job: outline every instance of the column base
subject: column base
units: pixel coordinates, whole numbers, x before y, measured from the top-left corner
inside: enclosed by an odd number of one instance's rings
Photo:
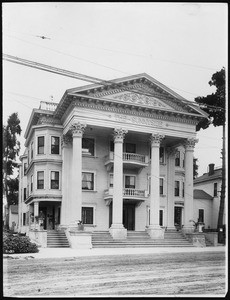
[[[147,230],[147,232],[152,239],[164,239],[164,228],[163,230],[160,226],[154,225],[150,225]]]
[[[126,239],[127,237],[127,229],[124,228],[123,224],[112,224],[112,225],[109,229],[109,231],[113,239]]]

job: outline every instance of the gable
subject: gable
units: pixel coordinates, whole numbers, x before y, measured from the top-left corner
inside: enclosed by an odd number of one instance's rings
[[[197,117],[206,118],[207,114],[200,109],[194,106],[192,102],[185,99],[147,74],[143,73],[144,74],[135,75],[118,79],[103,82],[103,84],[93,84],[67,90],[60,102],[54,114],[60,117],[71,101],[92,101],[96,103],[102,103],[112,105],[121,105],[127,107],[136,107],[139,109],[149,109],[152,111],[156,110],[160,112],[177,113],[194,116]]]

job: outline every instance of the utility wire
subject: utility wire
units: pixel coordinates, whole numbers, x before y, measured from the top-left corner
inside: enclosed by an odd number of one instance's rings
[[[74,72],[58,68],[28,60],[16,57],[11,55],[5,54],[3,54],[3,59],[7,61],[38,69],[49,72],[54,73],[61,75],[78,79],[105,86],[112,86],[121,87],[122,89],[130,92],[130,90],[124,87],[122,84],[116,83],[114,81],[104,80],[94,77]],[[149,93],[144,92],[141,90],[136,89],[132,89],[132,92],[135,93],[148,96],[151,97],[156,97],[156,94]],[[201,106],[197,104],[191,102],[185,99],[180,100],[188,105],[200,108]],[[205,107],[210,107],[217,109],[222,109],[224,108],[207,105]]]

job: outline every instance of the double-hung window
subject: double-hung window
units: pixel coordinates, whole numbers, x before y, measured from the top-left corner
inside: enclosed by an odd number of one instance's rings
[[[179,191],[180,185],[179,181],[175,181],[175,194],[173,195],[178,196],[179,196]]]
[[[33,142],[31,142],[31,161],[33,158],[33,152],[34,148],[33,150],[34,145],[33,147]]]
[[[82,189],[85,190],[94,190],[94,173],[90,172],[82,172]]]
[[[217,195],[217,183],[214,183],[214,197],[218,196]]]
[[[37,189],[44,189],[44,171],[38,171],[37,174]]]
[[[51,171],[51,189],[59,189],[59,172],[57,171]]]
[[[82,220],[83,224],[89,224],[93,225],[94,221],[93,218],[94,212],[94,208],[92,207],[82,207]]]
[[[82,153],[86,155],[94,156],[95,154],[95,143],[94,139],[90,138],[83,138],[82,141]]]
[[[33,175],[31,175],[31,192],[33,192]]]
[[[204,209],[199,209],[198,214],[198,221],[200,222],[204,222]]]
[[[52,136],[51,139],[51,154],[59,154],[60,152],[60,138],[58,137]]]
[[[160,178],[160,195],[163,195],[164,191],[163,189],[163,185],[164,181],[163,178]]]
[[[177,151],[175,155],[175,166],[180,166],[180,151]]]
[[[37,153],[40,154],[44,154],[44,136],[40,136],[39,138],[38,136],[37,143],[38,141],[38,146]]]
[[[136,153],[136,144],[130,143],[126,143],[124,144],[125,148],[125,152],[128,153]]]
[[[125,188],[128,188],[135,189],[135,178],[136,180],[135,176],[129,176],[125,175]]]

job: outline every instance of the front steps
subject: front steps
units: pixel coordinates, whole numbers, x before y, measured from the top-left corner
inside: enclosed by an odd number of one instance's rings
[[[69,244],[69,243],[64,231],[60,230],[49,230],[51,231],[47,231],[47,248],[65,248],[70,247]]]
[[[193,245],[179,232],[175,230],[171,230],[169,231],[165,231],[164,239],[159,239],[155,240],[150,238],[146,231],[127,231],[127,239],[123,240],[113,240],[112,236],[110,235],[109,231],[94,231],[92,234],[92,244],[93,248],[121,248],[132,247],[130,248],[137,247],[141,248],[148,247],[193,247]]]

